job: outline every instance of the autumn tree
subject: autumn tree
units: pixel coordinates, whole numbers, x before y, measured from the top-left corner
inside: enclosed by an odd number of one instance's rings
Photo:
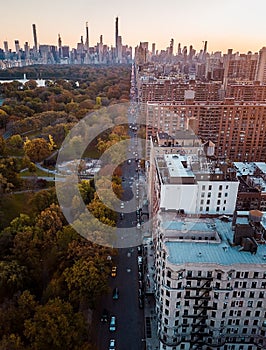
[[[25,142],[24,143],[24,148],[25,154],[29,157],[31,161],[35,162],[39,162],[49,156],[51,152],[49,144],[46,140],[42,138],[38,138],[31,140],[27,138]]]
[[[89,303],[89,307],[93,307],[97,297],[107,291],[107,274],[103,268],[98,263],[94,257],[92,257],[89,259],[82,258],[76,261],[72,267],[68,268],[64,271],[64,275],[66,283],[70,293],[70,300],[76,303]]]
[[[64,349],[73,350],[79,350],[86,341],[86,324],[83,316],[79,313],[75,313],[70,303],[62,301],[58,298],[50,300],[44,305],[40,305],[36,307],[34,317],[25,321],[25,329],[24,334],[32,349],[45,350],[49,349],[58,350]]]
[[[9,117],[7,113],[2,109],[0,107],[0,129],[2,128],[6,129],[6,128],[8,121]]]

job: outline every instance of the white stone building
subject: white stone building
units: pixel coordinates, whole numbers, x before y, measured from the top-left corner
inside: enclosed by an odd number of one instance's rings
[[[149,174],[149,190],[151,213],[153,216],[159,209],[166,210],[172,210],[193,215],[232,215],[235,209],[238,187],[239,183],[236,177],[236,171],[231,168],[225,163],[211,161],[206,158],[200,148],[189,148],[189,155],[183,148],[177,147],[170,148],[164,147],[153,147],[152,145],[151,150]]]
[[[266,254],[265,235],[265,222],[257,222],[257,218],[261,219],[261,215],[253,217],[247,213],[228,222],[217,219],[205,218],[183,218],[172,212],[160,212],[158,216],[157,229],[153,232],[156,251],[155,265],[156,305],[156,311],[158,323],[158,334],[160,341],[160,350],[200,349],[205,350],[215,349],[226,350],[254,350],[266,348],[266,298]]]

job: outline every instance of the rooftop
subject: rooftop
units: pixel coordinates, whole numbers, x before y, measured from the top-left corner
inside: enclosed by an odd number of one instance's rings
[[[188,184],[195,184],[199,181],[238,181],[235,175],[235,170],[229,167],[226,163],[222,162],[218,163],[210,160],[206,157],[195,154],[186,154],[182,147],[182,153],[169,153],[157,154],[155,155],[157,167],[158,169],[163,183],[167,184],[169,183],[173,184],[177,183]],[[233,171],[232,175],[229,174]]]
[[[161,213],[162,231],[164,238],[164,243],[168,253],[168,259],[170,263],[177,264],[194,263],[196,264],[207,263],[223,265],[242,264],[264,264],[266,267],[266,244],[258,244],[257,254],[253,254],[248,251],[243,251],[241,246],[233,246],[233,237],[232,222],[226,222],[218,219],[204,218],[180,218],[174,213],[165,212]],[[247,221],[243,217],[243,223]],[[266,212],[264,216],[266,222]]]

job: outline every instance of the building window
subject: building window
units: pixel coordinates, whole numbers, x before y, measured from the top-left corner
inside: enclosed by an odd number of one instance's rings
[[[208,192],[208,198],[212,197],[211,196],[211,192]]]
[[[206,207],[206,212],[209,212],[209,207]]]
[[[222,191],[222,185],[219,185],[219,191]]]
[[[209,191],[213,190],[212,189],[212,185],[209,185]]]
[[[217,213],[218,212],[220,211],[220,207],[218,206],[216,209]]]

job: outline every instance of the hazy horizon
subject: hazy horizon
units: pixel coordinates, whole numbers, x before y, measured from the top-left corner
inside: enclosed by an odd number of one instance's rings
[[[122,37],[122,43],[134,47],[141,41],[147,41],[151,44],[156,42],[156,49],[164,49],[169,46],[170,38],[174,39],[174,52],[176,53],[179,41],[182,47],[192,45],[198,51],[203,48],[203,41],[208,41],[208,52],[221,51],[225,53],[229,47],[244,54],[248,51],[257,52],[266,44],[266,22],[264,18],[266,3],[262,0],[249,1],[245,0],[225,0],[221,3],[216,0],[189,0],[185,2],[178,0],[171,0],[160,2],[148,0],[143,4],[140,0],[128,1],[114,0],[110,3],[102,0],[77,0],[72,3],[66,3],[62,0],[41,2],[30,0],[20,2],[12,0],[1,4],[1,11],[2,15],[0,29],[0,47],[3,47],[3,41],[7,40],[10,49],[14,50],[14,40],[19,40],[21,48],[27,40],[30,46],[33,47],[32,23],[36,24],[38,40],[39,44],[57,45],[58,34],[60,33],[63,45],[68,45],[72,48],[79,42],[82,34],[85,40],[85,23],[89,22],[90,40],[90,46],[96,45],[99,40],[100,35],[103,35],[103,42],[109,46],[114,46],[114,39],[115,17],[119,16],[119,33]]]

